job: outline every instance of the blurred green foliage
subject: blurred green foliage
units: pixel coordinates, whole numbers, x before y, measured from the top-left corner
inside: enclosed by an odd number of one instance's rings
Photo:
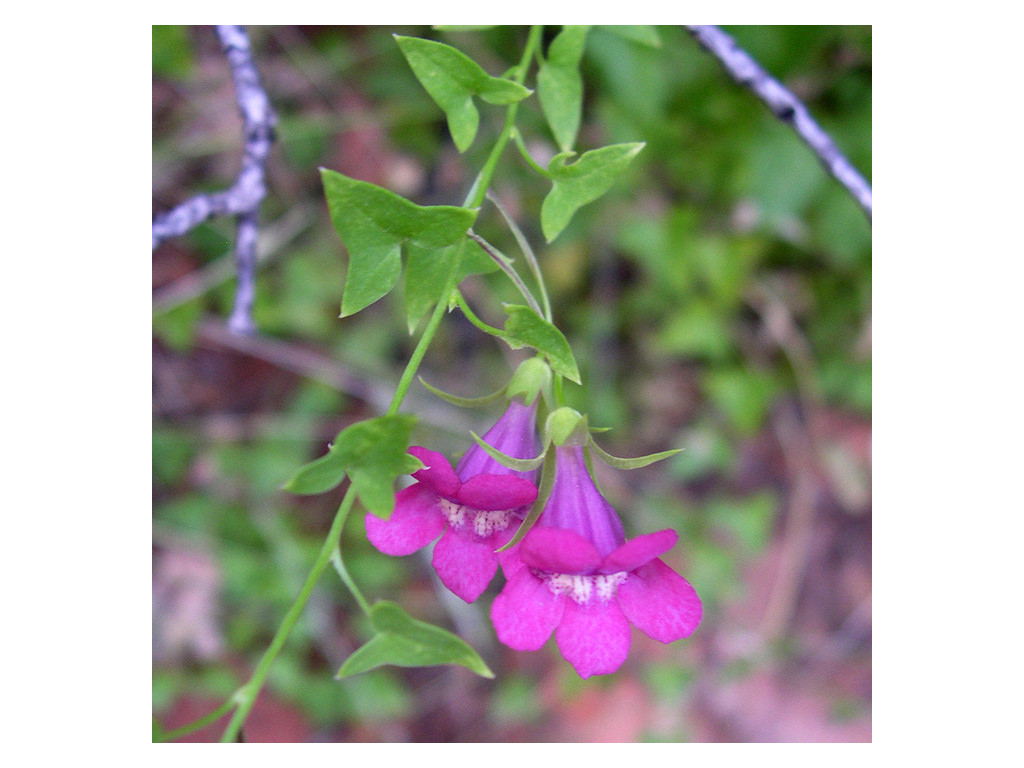
[[[633,509],[619,508],[632,534],[653,523],[680,529],[679,565],[704,599],[708,617],[743,592],[742,569],[768,544],[779,506],[775,490],[740,488],[738,451],[761,432],[777,402],[799,398],[798,376],[807,376],[830,408],[870,417],[871,230],[865,216],[797,137],[740,87],[678,27],[665,26],[656,48],[595,27],[587,40],[582,66],[585,99],[577,150],[644,141],[646,146],[602,199],[581,209],[554,243],[545,247],[538,214],[549,185],[509,149],[493,185],[537,251],[551,290],[556,322],[574,350],[585,386],[568,386],[567,398],[597,426],[614,428],[603,444],[619,456],[683,446],[687,451],[638,477],[659,479],[638,493]],[[422,27],[250,28],[256,60],[280,120],[261,229],[271,245],[258,277],[255,321],[262,334],[317,353],[389,395],[411,347],[400,291],[345,321],[338,320],[346,256],[330,224],[316,168],[322,165],[351,175],[372,166],[387,187],[391,165],[410,169],[409,189],[395,190],[422,205],[459,205],[500,126],[503,109],[480,103],[480,133],[463,156],[454,151],[442,115],[408,69],[392,33],[439,39],[458,47],[496,76],[517,62],[526,28],[441,32]],[[250,371],[205,375],[209,344],[200,340],[203,318],[229,315],[234,284],[229,268],[187,299],[154,306],[155,367],[184,364],[174,369],[180,398],[155,388],[153,433],[154,537],[156,548],[195,548],[209,554],[221,573],[218,620],[229,657],[251,664],[266,646],[312,562],[341,494],[301,501],[278,490],[295,468],[324,452],[328,435],[369,414],[356,395],[297,378],[247,400],[238,391]],[[871,27],[726,27],[765,68],[797,93],[855,166],[871,179]],[[189,123],[204,106],[234,115],[229,84],[222,78],[216,100],[198,62],[223,67],[210,28],[153,27],[153,86],[172,89],[154,124],[154,209],[166,208],[197,190],[228,187],[236,165],[214,161],[241,148],[232,123],[197,146]],[[405,718],[414,708],[408,675],[386,668],[339,682],[322,632],[306,617],[279,658],[270,677],[271,691],[300,707],[313,727]],[[424,362],[423,377],[445,390],[472,397],[501,387],[512,369],[498,344],[473,330],[454,312]],[[370,597],[395,597],[426,579],[422,561],[384,557],[367,545],[357,512],[344,533],[350,569]],[[239,682],[220,662],[186,656],[154,667],[153,707],[159,715],[185,690],[223,697]],[[231,260],[232,221],[211,221],[172,246],[193,272]],[[332,572],[317,589],[329,619],[347,628],[341,644],[350,651],[372,635]],[[766,336],[757,296],[773,296],[807,345],[805,370]],[[490,719],[498,724],[529,719],[529,679],[499,671]],[[481,318],[501,325],[501,303],[517,297],[500,273],[471,277],[466,285]],[[538,161],[557,152],[534,98],[520,106],[520,130]],[[519,251],[497,213],[485,204],[475,229],[511,257]],[[430,417],[413,436],[452,453],[469,444]],[[692,682],[688,673],[647,675],[656,696],[672,698]],[[416,598],[418,617],[446,625],[442,606]],[[373,158],[370,166],[344,167],[358,159],[344,144],[358,141]],[[474,412],[467,417],[482,428],[494,414]],[[217,416],[238,427],[218,430]],[[173,257],[158,249],[153,263]]]

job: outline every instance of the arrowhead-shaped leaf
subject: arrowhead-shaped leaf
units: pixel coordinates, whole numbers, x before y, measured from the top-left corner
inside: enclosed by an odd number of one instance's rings
[[[453,47],[435,41],[395,35],[395,39],[417,78],[440,108],[445,112],[450,132],[459,151],[463,152],[472,144],[478,128],[479,116],[472,97],[477,96],[492,104],[511,104],[529,96],[533,92],[514,81],[489,75],[469,57]]]
[[[561,233],[579,208],[603,195],[644,146],[643,142],[612,145],[584,153],[575,163],[566,166],[565,161],[572,153],[561,153],[553,158],[548,168],[553,184],[542,205],[541,216],[542,229],[546,240],[550,242]]]
[[[475,219],[477,211],[453,206],[419,206],[385,189],[369,183],[352,179],[333,171],[320,169],[332,221],[349,253],[349,262],[341,309],[341,317],[353,314],[387,294],[395,286],[401,271],[401,245],[412,244],[431,249],[439,249],[453,244],[463,237]]]
[[[549,46],[547,57],[538,70],[537,91],[542,109],[558,145],[562,151],[570,151],[574,145],[581,118],[583,95],[583,86],[579,68],[589,26],[565,26]]]
[[[365,507],[379,516],[388,517],[393,509],[394,497],[393,482],[399,476],[411,473],[422,467],[422,463],[407,452],[413,427],[416,421],[415,416],[402,414],[374,418],[351,425],[338,434],[326,455],[300,468],[285,485],[284,489],[297,494],[313,494],[325,492],[338,485],[347,474],[351,479],[356,492]]]
[[[471,646],[451,632],[411,617],[398,605],[389,601],[379,601],[370,608],[370,618],[378,634],[354,652],[342,665],[337,674],[338,678],[354,675],[385,665],[408,667],[421,667],[454,664],[464,666],[482,677],[493,678],[494,674]]]
[[[330,450],[327,454],[299,468],[284,485],[283,489],[291,493],[302,495],[313,495],[327,492],[341,483],[346,474],[346,468],[344,463],[337,454]]]
[[[407,259],[405,277],[405,297],[408,326],[411,334],[421,318],[441,299],[453,258],[461,258],[456,285],[465,277],[472,274],[488,273],[499,268],[475,241],[468,240],[461,244],[461,257],[458,245],[440,249],[426,248],[410,243],[407,249]]]
[[[575,382],[580,383],[579,371],[570,346],[564,335],[552,324],[543,319],[530,307],[522,305],[506,305],[505,310],[509,315],[505,324],[503,337],[513,349],[529,346],[546,355],[553,370],[559,374]]]

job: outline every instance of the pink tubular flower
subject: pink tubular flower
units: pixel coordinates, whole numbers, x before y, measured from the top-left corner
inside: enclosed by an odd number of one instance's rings
[[[493,603],[491,615],[499,640],[516,650],[539,650],[554,631],[558,648],[582,678],[615,672],[629,655],[631,623],[651,637],[665,644],[691,635],[703,615],[700,600],[692,586],[657,557],[675,545],[679,535],[669,529],[626,540],[619,517],[597,489],[588,473],[582,446],[567,445],[557,448],[554,483],[542,515],[518,547],[518,557],[502,561],[508,582]]]
[[[509,541],[538,494],[531,472],[516,472],[501,465],[475,444],[467,452],[454,471],[442,454],[419,447],[411,447],[408,452],[420,459],[426,467],[412,474],[418,482],[396,494],[394,511],[387,521],[369,513],[366,518],[367,536],[377,549],[389,555],[408,555],[424,547],[439,537],[432,556],[432,564],[446,587],[465,601],[472,602],[484,591],[498,568],[498,555],[494,552]],[[484,437],[485,441],[503,453],[516,458],[533,458],[538,450],[535,429],[536,402],[529,407],[511,399],[505,413]]]

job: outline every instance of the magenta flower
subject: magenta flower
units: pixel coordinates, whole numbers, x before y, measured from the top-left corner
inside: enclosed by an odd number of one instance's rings
[[[371,513],[366,516],[366,535],[378,550],[390,555],[408,555],[426,546],[440,536],[433,550],[432,564],[446,587],[465,601],[472,602],[484,591],[496,572],[500,557],[494,552],[510,540],[537,495],[533,472],[519,472],[506,468],[492,458],[476,444],[470,448],[454,470],[442,454],[419,447],[411,447],[408,452],[420,459],[426,467],[412,474],[418,482],[396,494],[394,511],[387,521]],[[535,429],[536,402],[528,407],[513,399],[504,414],[484,437],[485,442],[514,458],[532,458],[538,451]],[[502,560],[512,556],[502,553]]]
[[[554,484],[541,517],[518,547],[517,556],[501,561],[508,581],[493,603],[491,615],[499,639],[514,650],[539,650],[554,632],[561,653],[582,678],[615,672],[629,655],[631,623],[655,640],[667,643],[689,636],[701,621],[702,605],[693,587],[657,556],[672,548],[679,537],[674,530],[664,530],[626,540],[619,517],[597,489],[588,473],[582,445],[557,446]]]

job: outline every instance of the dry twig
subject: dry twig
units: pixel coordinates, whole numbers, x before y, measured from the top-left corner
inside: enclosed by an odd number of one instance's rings
[[[843,155],[829,136],[816,122],[802,103],[794,94],[773,78],[725,32],[713,25],[686,25],[687,29],[700,45],[717,59],[736,82],[753,92],[779,120],[789,125],[817,156],[828,172],[847,189],[864,211],[870,222],[872,215],[872,189],[863,177]]]
[[[173,209],[155,217],[152,226],[152,246],[154,250],[162,241],[184,234],[214,215],[233,215],[237,217],[236,256],[237,283],[235,305],[227,326],[235,333],[251,334],[256,330],[250,314],[255,293],[256,245],[259,207],[265,194],[265,163],[274,139],[275,117],[253,61],[248,37],[243,27],[234,25],[217,25],[216,31],[230,65],[239,109],[243,120],[244,153],[238,177],[231,187],[221,192],[196,195]]]

